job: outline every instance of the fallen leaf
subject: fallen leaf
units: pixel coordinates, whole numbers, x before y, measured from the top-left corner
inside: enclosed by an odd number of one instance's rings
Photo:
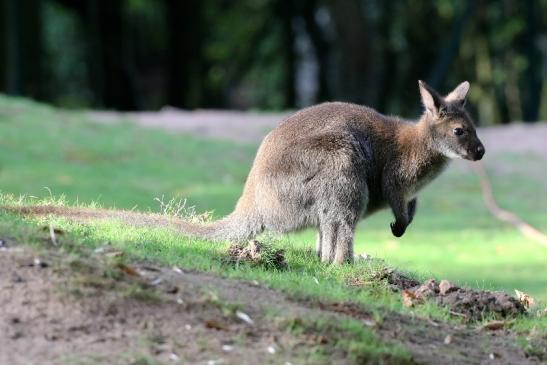
[[[222,348],[222,350],[226,352],[230,352],[233,351],[234,347],[230,345],[223,345]]]
[[[239,311],[237,311],[236,314],[237,317],[243,321],[250,325],[253,325],[254,323],[254,322],[250,317],[250,316],[243,312]]]
[[[113,251],[105,253],[105,256],[110,257],[119,257],[124,255],[124,252],[122,251]]]
[[[501,329],[505,326],[506,322],[504,321],[497,320],[493,320],[493,321],[488,322],[481,326],[481,329],[486,330],[497,330]]]
[[[60,229],[61,228],[56,228],[50,225],[51,226],[43,226],[41,230],[49,232],[50,230],[54,232],[55,234],[60,235],[64,234],[65,233],[64,230]]]
[[[223,359],[220,359],[216,360],[211,360],[207,361],[207,365],[219,365],[224,363],[224,360]]]
[[[156,286],[163,282],[163,279],[160,277],[159,277],[155,279],[150,282],[150,285],[155,286]]]
[[[140,276],[139,272],[135,269],[131,267],[124,264],[119,264],[118,267],[120,270],[128,275],[135,276]]]
[[[441,280],[441,281],[439,284],[439,290],[440,294],[444,296],[444,295],[457,290],[460,289],[447,280]]]
[[[210,319],[205,321],[205,327],[210,329],[223,330],[229,330],[229,328],[224,324],[214,319]]]
[[[450,334],[446,336],[443,342],[444,342],[445,345],[449,345],[452,341],[452,337]]]
[[[423,301],[421,298],[417,297],[415,293],[409,290],[403,290],[402,293],[403,301],[403,305],[404,305],[408,307],[413,307],[414,305],[422,303]]]
[[[518,299],[525,308],[528,309],[533,308],[535,305],[535,299],[529,295],[525,293],[515,289],[515,293],[516,293]]]
[[[49,265],[48,263],[41,260],[39,258],[35,258],[33,261],[33,266],[37,267],[44,268],[48,267]]]

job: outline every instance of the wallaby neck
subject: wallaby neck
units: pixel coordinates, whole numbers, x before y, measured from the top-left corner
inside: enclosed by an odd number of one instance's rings
[[[438,151],[433,140],[428,125],[427,118],[423,117],[416,122],[406,123],[404,128],[399,132],[399,142],[401,146],[401,157],[403,173],[412,179],[416,178],[419,179],[425,175],[435,174],[441,171],[449,162],[448,158]]]

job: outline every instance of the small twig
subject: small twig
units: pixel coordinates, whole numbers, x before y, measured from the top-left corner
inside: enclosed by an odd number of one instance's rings
[[[467,318],[467,315],[466,315],[462,313],[457,312],[450,310],[449,313],[453,315],[465,318]]]
[[[482,163],[471,163],[471,167],[479,177],[480,184],[482,191],[485,204],[490,213],[499,220],[510,224],[517,228],[523,235],[533,240],[546,247],[547,247],[547,235],[546,235],[520,218],[515,214],[499,207],[493,195],[492,187],[484,166]]]
[[[54,229],[51,223],[50,222],[49,227],[50,238],[53,245],[56,246],[58,245],[56,238]]]

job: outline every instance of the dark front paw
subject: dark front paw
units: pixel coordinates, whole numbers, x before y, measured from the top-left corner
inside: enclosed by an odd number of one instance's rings
[[[405,233],[406,227],[407,226],[403,225],[396,221],[397,222],[393,222],[390,224],[392,233],[395,237],[400,237]]]
[[[408,202],[408,207],[407,205],[409,220],[409,224],[412,222],[415,215],[417,203],[416,198]]]

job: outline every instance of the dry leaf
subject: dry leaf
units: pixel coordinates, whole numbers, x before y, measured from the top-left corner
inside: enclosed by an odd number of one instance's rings
[[[54,226],[48,225],[50,226],[44,226],[43,225],[42,230],[47,232],[54,231],[52,232],[58,235],[61,235],[65,233],[63,229],[52,227]]]
[[[447,280],[441,280],[441,281],[439,284],[439,290],[440,294],[444,296],[445,295],[451,292],[458,290],[458,287],[457,287]]]
[[[224,324],[213,319],[211,319],[205,321],[205,327],[210,329],[223,330],[228,330],[229,328],[225,325]]]
[[[403,290],[402,293],[403,300],[403,304],[408,307],[413,307],[414,305],[422,303],[423,300],[421,298],[417,297],[415,293],[409,290]]]
[[[105,253],[106,258],[107,257],[120,257],[124,255],[124,252],[122,251],[112,251]]]
[[[450,334],[446,336],[443,342],[444,342],[445,345],[449,345],[452,341],[452,337]]]
[[[243,321],[250,325],[253,325],[254,323],[254,322],[250,317],[249,315],[245,313],[240,311],[236,311],[236,316]]]
[[[504,321],[496,320],[485,323],[482,327],[481,325],[481,329],[486,330],[497,330],[501,329],[505,326],[506,322]]]
[[[525,293],[515,289],[515,293],[516,293],[518,299],[525,308],[528,309],[533,308],[535,305],[535,299],[529,295]]]
[[[120,270],[129,275],[134,276],[140,276],[139,272],[135,269],[131,267],[124,264],[119,264],[118,267]]]

